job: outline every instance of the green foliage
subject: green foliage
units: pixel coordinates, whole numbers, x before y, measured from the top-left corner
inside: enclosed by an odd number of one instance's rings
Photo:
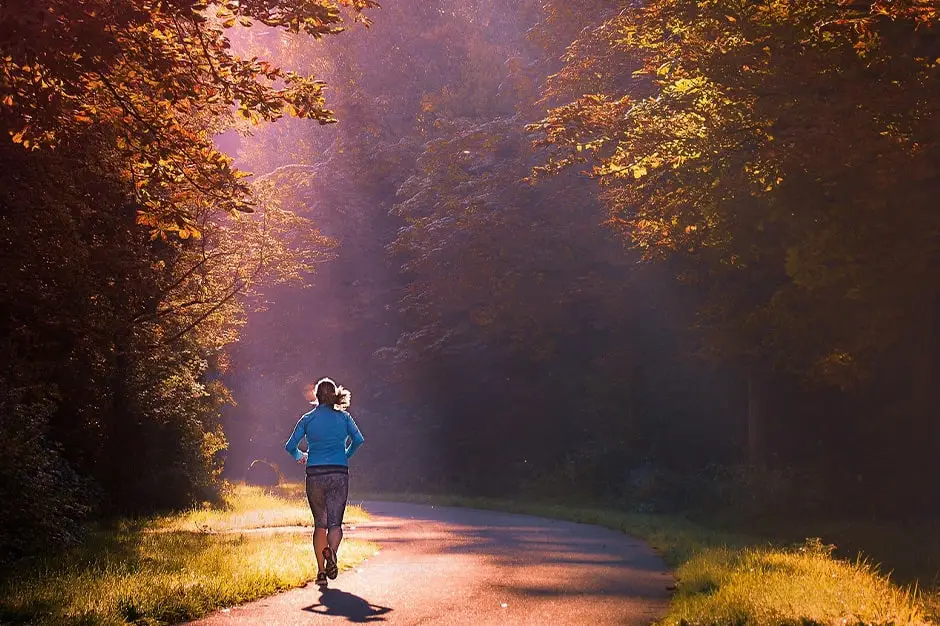
[[[56,402],[39,414],[50,455],[60,454],[80,476],[92,478],[105,492],[107,504],[115,508],[186,504],[200,492],[212,489],[216,453],[222,440],[216,420],[221,396],[206,378],[212,344],[195,342],[195,336],[183,335],[172,345],[160,341],[188,322],[164,313],[159,323],[141,323],[138,316],[151,305],[160,310],[167,301],[162,287],[166,263],[176,261],[173,248],[149,243],[147,235],[134,227],[127,209],[128,190],[86,153],[62,150],[53,155],[6,146],[1,153],[6,169],[17,173],[4,187],[2,202],[4,217],[0,230],[7,254],[4,261],[4,341],[8,357],[3,374],[5,390],[46,389],[37,401],[47,405],[52,397]],[[31,401],[14,411],[4,412],[3,421],[24,413]],[[32,444],[20,452],[44,455]],[[72,159],[89,156],[78,168]]]
[[[0,463],[0,482],[11,506],[0,527],[4,558],[55,547],[75,536],[76,522],[96,504],[98,514],[183,507],[219,496],[222,451],[227,445],[220,423],[220,408],[231,399],[220,378],[227,366],[226,347],[235,341],[261,284],[301,283],[332,245],[309,222],[280,207],[269,186],[252,185],[213,144],[214,135],[233,125],[233,113],[253,123],[291,115],[325,124],[336,121],[323,100],[323,82],[232,52],[229,34],[252,23],[317,38],[338,33],[350,21],[367,21],[362,11],[377,5],[367,0],[280,2],[159,2],[90,0],[76,3],[52,1],[4,3],[0,10],[0,134],[11,139],[0,146],[0,239],[5,253],[0,267],[2,343],[6,360],[0,373],[4,462]]]
[[[613,229],[646,261],[666,269],[685,287],[688,308],[696,312],[695,339],[683,351],[704,358],[741,382],[736,391],[725,387],[730,412],[745,415],[750,463],[770,463],[782,471],[811,457],[835,496],[844,490],[865,507],[869,502],[839,474],[855,474],[858,483],[896,486],[878,489],[883,498],[913,499],[935,509],[935,494],[921,496],[903,477],[912,473],[936,476],[936,413],[939,399],[933,382],[940,348],[935,332],[938,304],[935,242],[940,231],[935,204],[940,146],[938,131],[938,15],[936,2],[818,3],[661,0],[642,4],[615,2],[594,12],[601,26],[579,31],[566,46],[562,68],[544,82],[543,98],[552,108],[529,128],[549,153],[535,172],[542,177],[570,168],[595,177]],[[899,464],[873,460],[891,449],[904,451]]]
[[[897,321],[908,318],[907,329],[923,333],[922,303],[935,301],[929,290],[933,235],[939,227],[927,205],[937,160],[936,110],[935,7],[884,8],[807,2],[705,3],[666,0],[624,10],[570,47],[565,68],[548,83],[548,96],[562,97],[603,59],[615,58],[596,89],[558,107],[533,128],[554,151],[544,171],[590,161],[615,224],[648,259],[676,258],[683,278],[700,281],[710,296],[702,317],[716,331],[710,346],[719,354],[759,358],[836,385],[849,386],[874,368],[890,347],[911,339]],[[622,70],[632,63],[635,78]]]
[[[402,350],[412,350],[415,360],[429,357],[456,344],[471,348],[485,340],[541,362],[551,359],[566,334],[577,331],[568,316],[575,305],[606,296],[593,291],[603,279],[601,264],[615,262],[617,252],[576,199],[570,181],[537,189],[523,182],[531,157],[517,119],[498,119],[478,124],[465,120],[453,122],[442,138],[428,143],[416,163],[416,171],[399,189],[400,202],[394,210],[407,222],[389,248],[402,260],[402,269],[410,283],[402,304],[404,315],[421,323],[399,343]],[[579,260],[573,257],[571,241],[596,237],[596,252]],[[550,285],[578,284],[577,289],[553,290]]]
[[[254,315],[233,355],[237,366],[228,378],[239,406],[226,411],[234,476],[254,458],[280,459],[285,433],[303,407],[303,385],[326,372],[351,385],[358,399],[353,411],[371,442],[357,469],[361,480],[386,487],[429,486],[455,481],[510,488],[500,462],[510,459],[513,484],[542,480],[570,458],[574,469],[597,465],[591,490],[607,492],[638,459],[660,452],[684,463],[690,446],[674,452],[665,433],[695,431],[695,446],[701,453],[726,459],[733,443],[723,434],[692,425],[714,406],[700,398],[714,378],[683,362],[688,317],[672,300],[664,271],[639,265],[602,223],[605,218],[590,183],[573,174],[530,184],[531,167],[539,162],[524,124],[539,108],[537,87],[556,66],[562,38],[592,23],[604,2],[557,3],[554,15],[542,15],[541,3],[439,2],[400,2],[383,8],[381,28],[346,33],[343,52],[304,45],[302,39],[249,31],[232,38],[240,54],[274,57],[304,73],[316,72],[331,84],[331,103],[340,119],[357,120],[322,131],[298,121],[260,126],[242,145],[239,158],[271,184],[282,206],[310,218],[338,244],[333,260],[303,293],[269,291],[270,311]],[[502,436],[506,432],[528,433],[519,440]],[[417,71],[412,59],[427,59]]]
[[[0,496],[5,504],[0,513],[0,566],[6,566],[11,561],[53,545],[62,547],[74,544],[81,536],[81,523],[89,512],[89,485],[78,477],[63,457],[60,448],[49,436],[49,420],[56,407],[51,389],[11,389],[4,380],[0,387],[0,414],[3,418],[0,434]]]

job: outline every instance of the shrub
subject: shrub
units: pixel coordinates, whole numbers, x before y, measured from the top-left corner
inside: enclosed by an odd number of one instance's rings
[[[75,543],[80,536],[81,522],[90,512],[91,490],[89,483],[79,478],[61,456],[59,448],[47,439],[49,417],[55,409],[54,395],[49,388],[11,389],[0,380],[0,503],[0,566],[6,565],[14,559],[46,549]]]

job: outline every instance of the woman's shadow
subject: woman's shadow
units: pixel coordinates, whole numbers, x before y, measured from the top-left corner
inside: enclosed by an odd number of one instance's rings
[[[392,611],[392,608],[374,605],[357,595],[336,589],[321,589],[321,595],[318,603],[306,607],[302,610],[328,616],[345,617],[349,622],[358,623],[385,621],[384,615]]]

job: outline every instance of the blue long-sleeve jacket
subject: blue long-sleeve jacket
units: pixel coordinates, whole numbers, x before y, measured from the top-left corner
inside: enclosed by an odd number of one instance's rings
[[[365,440],[357,425],[349,413],[324,405],[319,405],[301,417],[285,446],[286,450],[297,462],[304,457],[298,446],[301,440],[306,438],[308,448],[306,466],[335,465],[348,467],[348,459],[352,457]]]

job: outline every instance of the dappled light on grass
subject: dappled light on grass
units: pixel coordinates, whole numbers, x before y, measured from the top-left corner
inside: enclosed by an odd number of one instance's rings
[[[124,522],[115,530],[96,530],[82,546],[36,563],[0,585],[0,623],[25,623],[42,625],[153,624],[170,624],[199,617],[219,608],[242,603],[306,583],[316,575],[316,563],[309,532],[271,533],[249,533],[251,520],[294,520],[287,511],[295,503],[263,492],[260,488],[237,486],[227,498],[227,509],[196,511],[145,522]],[[354,568],[378,548],[367,542],[345,541],[341,550],[341,569]],[[231,532],[191,532],[196,521]]]
[[[208,506],[194,508],[184,514],[160,518],[154,521],[154,528],[161,530],[210,532],[229,532],[235,530],[292,526],[313,526],[313,520],[306,500],[303,483],[287,483],[274,488],[259,487],[240,484],[234,485],[225,496],[223,505],[218,507]],[[361,507],[352,506],[347,509],[345,521],[353,525],[369,518]]]

